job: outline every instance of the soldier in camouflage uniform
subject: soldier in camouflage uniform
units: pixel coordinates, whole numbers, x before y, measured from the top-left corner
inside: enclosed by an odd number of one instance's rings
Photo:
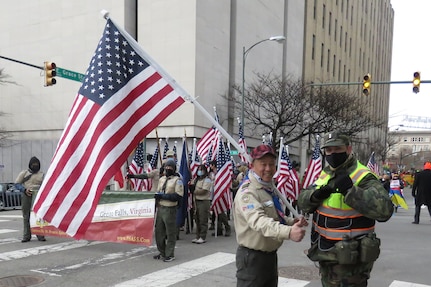
[[[313,185],[301,191],[298,201],[299,208],[308,213],[313,213],[313,223],[311,233],[311,247],[308,251],[308,257],[313,261],[319,262],[320,273],[323,287],[347,287],[351,286],[360,287],[366,286],[374,263],[378,258],[380,251],[380,239],[376,237],[374,230],[376,221],[383,222],[389,220],[393,212],[393,205],[386,191],[377,177],[365,166],[358,161],[353,154],[349,137],[339,132],[332,132],[325,135],[323,148],[328,164],[322,171],[320,176]]]

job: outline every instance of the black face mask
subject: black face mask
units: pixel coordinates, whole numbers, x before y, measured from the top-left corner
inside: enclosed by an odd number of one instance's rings
[[[170,169],[165,169],[165,175],[168,177],[174,175],[174,170]]]
[[[330,155],[326,155],[326,160],[331,167],[336,168],[340,166],[342,164],[347,160],[348,156],[346,152],[342,152],[344,153],[333,153]]]

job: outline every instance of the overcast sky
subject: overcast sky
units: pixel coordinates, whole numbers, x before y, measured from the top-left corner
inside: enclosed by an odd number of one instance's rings
[[[409,81],[413,79],[413,72],[420,71],[422,80],[431,80],[431,40],[429,36],[431,27],[431,0],[391,0],[392,6],[395,12],[394,29],[393,54],[392,63],[391,81]],[[416,94],[412,92],[412,84],[392,84],[390,90],[390,99],[389,126],[401,124],[408,125],[414,125],[411,122],[401,122],[404,115],[428,117],[431,118],[431,83],[429,84],[421,84],[420,88],[420,92]],[[424,124],[417,124],[417,126],[424,126]],[[431,124],[427,125],[431,128]]]

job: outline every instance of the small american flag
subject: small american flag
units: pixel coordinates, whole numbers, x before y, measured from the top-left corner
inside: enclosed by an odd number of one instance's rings
[[[197,171],[200,164],[200,161],[199,156],[197,152],[196,143],[196,139],[194,139],[193,144],[193,146],[191,154],[190,166],[191,174],[191,178],[195,178],[197,175]]]
[[[217,153],[217,172],[215,176],[214,183],[214,196],[211,207],[215,214],[219,214],[228,210],[231,209],[232,202],[232,198],[230,190],[231,184],[232,183],[231,162],[227,156],[224,149],[224,145],[220,137],[219,141]]]
[[[138,43],[126,32],[115,25],[109,18],[77,95],[74,101],[65,127],[41,187],[35,199],[34,210],[37,215],[76,239],[81,239],[90,224],[101,195],[107,184],[139,143],[144,138],[185,101],[181,96],[184,92],[167,73],[140,48]]]
[[[277,174],[277,187],[284,196],[292,200],[296,200],[299,194],[299,179],[296,171],[293,167],[284,145],[282,143],[280,149],[281,155],[279,156],[279,160]]]
[[[166,139],[165,142],[163,153],[163,157],[161,158],[165,159],[167,158],[166,154],[169,149],[168,139]]]
[[[319,176],[322,170],[322,163],[320,155],[320,144],[319,139],[320,138],[316,137],[316,141],[313,153],[306,171],[305,177],[302,186],[304,189],[315,182]]]
[[[217,146],[217,141],[220,134],[220,132],[213,126],[208,130],[202,138],[198,141],[197,146],[197,150],[198,154],[202,159],[205,163],[208,159],[208,154],[211,146],[213,151],[216,150]],[[215,116],[215,120],[219,123],[219,117],[214,107]],[[211,157],[212,158],[210,161],[214,159]]]
[[[375,160],[375,154],[373,151],[372,153],[367,164],[367,166],[372,172],[378,176],[380,174],[378,165]]]
[[[159,155],[159,146],[157,145],[149,163],[146,172],[148,173],[157,168],[158,159]],[[151,178],[143,179],[142,190],[151,191],[153,183]]]
[[[144,170],[144,159],[145,161],[144,152],[144,147],[143,142],[140,142],[137,148],[133,159],[132,162],[129,167],[129,173],[133,175],[140,174],[142,174]],[[133,178],[134,179],[130,179],[130,184],[132,189],[136,191],[141,191],[143,187],[143,184],[141,179],[137,179]]]

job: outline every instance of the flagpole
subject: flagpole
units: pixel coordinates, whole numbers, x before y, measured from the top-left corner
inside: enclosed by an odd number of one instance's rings
[[[156,131],[156,137],[157,145],[159,152],[159,159],[161,164],[163,163],[162,158],[160,146],[160,140],[159,140],[157,128],[156,127],[155,133]],[[158,166],[158,165],[159,164],[155,165]]]

